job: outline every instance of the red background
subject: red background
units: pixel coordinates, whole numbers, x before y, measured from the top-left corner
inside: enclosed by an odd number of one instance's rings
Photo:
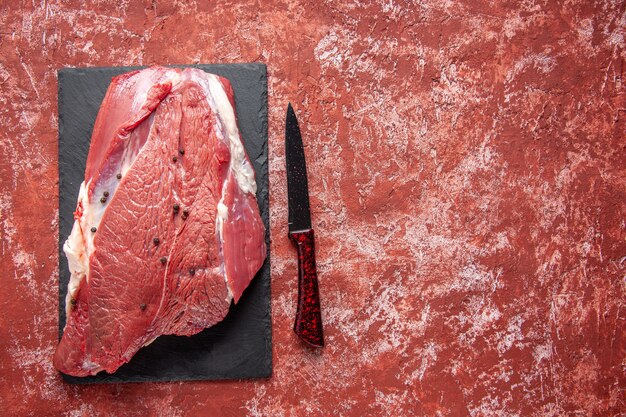
[[[3,0],[0,10],[1,262],[0,321],[0,415],[311,416],[614,416],[624,412],[625,311],[626,91],[624,76],[626,9],[624,1],[447,1],[307,2],[272,0],[246,3],[183,1],[17,2]],[[57,147],[56,70],[62,67],[237,62],[262,61],[268,65],[274,372],[271,380],[78,386],[64,384],[50,363],[57,339]],[[303,347],[292,333],[296,288],[296,255],[287,237],[286,188],[283,145],[284,113],[289,100],[298,111],[306,143],[327,346],[320,354]]]

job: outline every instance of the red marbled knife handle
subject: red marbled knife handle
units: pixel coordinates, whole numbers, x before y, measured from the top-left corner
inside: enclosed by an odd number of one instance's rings
[[[321,314],[319,293],[315,259],[314,236],[313,228],[300,231],[290,232],[289,236],[293,243],[297,246],[299,275],[298,286],[298,300],[296,317],[294,327],[294,332],[303,340],[309,344],[316,347],[320,347],[324,346],[323,330]]]

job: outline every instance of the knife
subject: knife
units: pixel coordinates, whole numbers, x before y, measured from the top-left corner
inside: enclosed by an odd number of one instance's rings
[[[298,299],[296,316],[294,326],[294,331],[302,340],[315,347],[323,347],[324,343],[318,284],[315,260],[314,233],[311,222],[306,165],[301,135],[296,115],[290,103],[289,103],[286,116],[285,139],[288,198],[288,213],[289,239],[297,246],[298,260]]]

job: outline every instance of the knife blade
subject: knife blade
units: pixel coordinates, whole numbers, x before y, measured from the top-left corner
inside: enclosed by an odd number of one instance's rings
[[[300,338],[312,346],[319,347],[324,346],[323,330],[319,294],[319,286],[317,278],[315,258],[314,233],[311,223],[306,163],[302,139],[296,115],[289,102],[286,116],[285,139],[288,200],[288,215],[289,237],[296,247],[298,255],[298,299],[294,331]]]

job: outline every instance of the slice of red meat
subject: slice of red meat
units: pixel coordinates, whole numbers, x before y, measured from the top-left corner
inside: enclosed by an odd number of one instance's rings
[[[103,370],[111,373],[130,360],[139,349],[164,334],[192,335],[221,321],[228,312],[231,301],[238,302],[243,292],[264,262],[266,255],[265,230],[255,197],[256,187],[254,172],[243,147],[237,126],[232,90],[228,80],[200,70],[154,67],[122,75],[113,79],[102,104],[94,128],[83,183],[80,190],[72,233],[64,245],[71,273],[66,302],[67,324],[54,356],[54,366],[64,373],[76,376],[93,375]]]

